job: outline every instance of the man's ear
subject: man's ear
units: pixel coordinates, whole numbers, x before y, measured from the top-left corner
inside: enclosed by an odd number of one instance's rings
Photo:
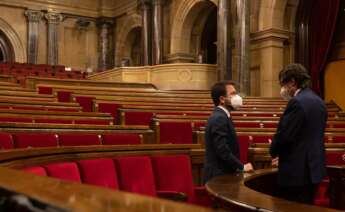
[[[224,105],[225,103],[225,97],[224,96],[220,96],[219,101],[220,99],[220,105]]]
[[[297,84],[295,79],[293,77],[291,80],[291,84],[292,86],[296,86],[297,88]]]

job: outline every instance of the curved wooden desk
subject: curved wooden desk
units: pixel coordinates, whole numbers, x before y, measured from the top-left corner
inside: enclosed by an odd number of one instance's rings
[[[231,210],[246,211],[304,211],[323,212],[340,211],[333,209],[325,208],[309,205],[292,202],[271,196],[273,192],[276,179],[277,169],[264,169],[262,170],[258,170],[252,173],[241,173],[230,175],[215,177],[206,184],[206,188],[209,193],[214,196],[220,207]]]

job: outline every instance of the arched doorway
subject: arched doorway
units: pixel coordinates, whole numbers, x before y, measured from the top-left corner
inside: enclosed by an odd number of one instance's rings
[[[203,58],[203,62],[209,64],[216,64],[217,62],[217,9],[218,8],[214,7],[209,15],[202,33],[201,44],[201,51]]]
[[[14,60],[14,51],[12,46],[10,42],[6,36],[1,30],[0,33],[0,62],[13,62]]]
[[[170,50],[170,54],[174,59],[169,62],[200,62],[202,56],[202,63],[209,63],[214,64],[216,59],[214,57],[217,55],[212,52],[216,52],[217,22],[217,6],[213,1],[197,0],[192,1],[186,1],[182,3],[177,11],[175,18],[172,24]]]
[[[141,27],[135,27],[129,32],[125,42],[125,46],[123,54],[123,59],[128,61],[128,66],[138,66],[142,65],[142,53],[141,34]]]

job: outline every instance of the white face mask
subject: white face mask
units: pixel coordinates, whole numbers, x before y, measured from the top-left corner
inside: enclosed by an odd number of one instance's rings
[[[290,96],[287,88],[283,86],[282,88],[281,86],[281,90],[280,93],[281,97],[285,100],[289,100],[293,97]]]
[[[231,106],[235,109],[237,109],[243,105],[243,101],[242,97],[237,94],[233,96],[232,95],[230,102],[231,102]]]

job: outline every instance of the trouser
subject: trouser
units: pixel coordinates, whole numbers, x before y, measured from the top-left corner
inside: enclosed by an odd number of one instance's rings
[[[283,187],[279,187],[277,192],[277,196],[284,199],[301,203],[309,204],[313,204],[314,203],[314,199],[318,186],[318,184],[307,184],[309,185],[299,186],[293,186]]]

